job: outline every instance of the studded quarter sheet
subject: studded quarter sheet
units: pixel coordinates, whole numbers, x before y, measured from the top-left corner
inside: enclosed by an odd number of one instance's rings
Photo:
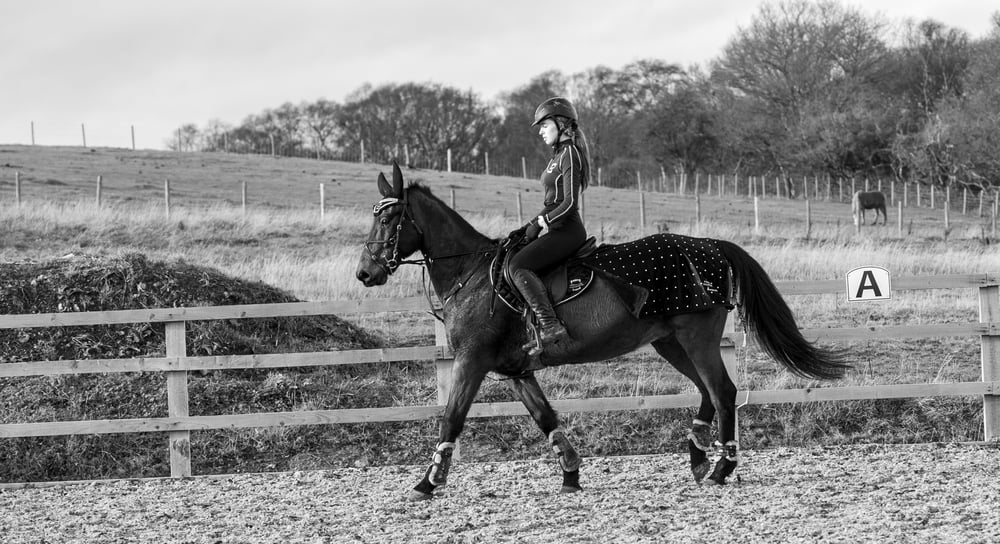
[[[649,297],[639,317],[672,315],[722,306],[731,308],[729,265],[711,239],[689,237],[666,233],[660,233],[622,244],[603,245],[598,248],[597,253],[586,260],[588,264],[633,284],[649,290]]]

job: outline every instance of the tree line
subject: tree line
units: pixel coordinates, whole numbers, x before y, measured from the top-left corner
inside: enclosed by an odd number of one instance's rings
[[[536,105],[550,96],[563,95],[573,99],[589,141],[593,165],[602,169],[606,185],[634,185],[637,173],[765,175],[788,177],[819,173],[834,177],[876,177],[943,186],[960,184],[975,190],[1000,184],[1000,12],[992,14],[990,34],[974,40],[966,31],[931,20],[894,23],[835,1],[786,0],[762,4],[748,26],[738,28],[720,55],[703,66],[684,67],[659,59],[641,59],[616,70],[602,65],[572,75],[548,70],[522,86],[486,101],[474,92],[432,83],[363,84],[341,102],[321,99],[296,105],[289,103],[251,115],[236,127],[212,120],[203,127],[185,123],[167,145],[174,150],[235,151],[337,159],[404,160],[417,167],[444,169],[446,160],[457,171],[482,172],[486,160],[516,162],[533,176],[546,163],[548,152],[529,127]]]

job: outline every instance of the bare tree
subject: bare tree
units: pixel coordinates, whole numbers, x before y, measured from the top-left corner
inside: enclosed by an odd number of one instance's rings
[[[340,112],[340,105],[335,102],[324,99],[320,99],[315,102],[301,105],[299,109],[302,114],[302,124],[309,132],[312,137],[313,147],[317,158],[321,158],[321,154],[325,151],[329,151],[328,145],[337,133],[338,129],[338,116]]]

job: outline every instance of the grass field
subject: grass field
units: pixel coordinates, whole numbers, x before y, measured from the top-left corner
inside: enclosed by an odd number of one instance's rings
[[[0,258],[6,262],[54,259],[70,254],[111,255],[138,251],[156,260],[177,260],[213,268],[237,278],[265,282],[304,300],[381,298],[421,295],[420,272],[415,266],[401,269],[385,287],[366,289],[352,276],[371,222],[370,206],[378,197],[374,181],[389,166],[253,156],[0,145]],[[895,276],[999,272],[1000,262],[989,218],[953,211],[946,231],[941,210],[907,209],[902,237],[891,209],[889,226],[854,230],[847,202],[810,202],[812,226],[807,233],[803,200],[760,200],[761,229],[756,231],[752,199],[700,197],[701,223],[696,223],[694,197],[650,192],[644,195],[646,229],[729,239],[745,247],[776,280],[841,280],[849,269],[867,264],[885,267]],[[782,444],[982,439],[980,404],[977,399],[925,399],[913,401],[856,402],[743,408],[741,422],[746,448]],[[843,382],[851,384],[978,380],[979,352],[977,337],[854,343],[849,345],[856,368]],[[965,290],[898,293],[890,302],[850,303],[835,295],[788,297],[802,327],[873,326],[977,321],[975,290]],[[520,195],[525,219],[536,212],[541,194],[536,180],[411,170],[404,175],[428,186],[447,202],[454,193],[455,207],[483,233],[497,238],[518,225],[516,196]],[[607,362],[545,370],[539,375],[551,398],[661,394],[694,390],[689,383],[652,356],[634,355]],[[567,415],[565,420],[588,455],[676,450],[691,417],[674,411],[646,411],[637,413]],[[408,436],[420,442],[375,448],[363,437],[404,432],[399,425],[346,429],[339,444],[304,450],[295,460],[270,461],[277,468],[318,466],[332,462],[404,462],[424,459],[435,434],[431,424],[411,426]],[[470,460],[545,455],[533,426],[519,417],[470,422],[463,453]],[[587,228],[604,242],[618,242],[640,237],[638,192],[593,186],[586,193]],[[376,398],[429,398],[433,393],[433,371],[420,364],[397,370],[381,365],[352,383]],[[390,344],[433,343],[433,322],[426,314],[346,316],[367,329],[380,331]],[[738,350],[743,385],[761,389],[797,387],[804,383],[781,371],[752,347]],[[512,400],[503,382],[487,381],[479,400]],[[313,387],[295,410],[332,405],[325,393]],[[292,429],[253,431],[260,443],[290,440]],[[167,218],[163,180],[170,183],[170,212]],[[319,185],[325,188],[325,215],[320,218]],[[20,178],[20,207],[15,202],[14,173]],[[96,202],[96,177],[101,176],[101,207]],[[242,183],[247,185],[247,208],[242,207]],[[337,449],[334,461],[322,452]]]

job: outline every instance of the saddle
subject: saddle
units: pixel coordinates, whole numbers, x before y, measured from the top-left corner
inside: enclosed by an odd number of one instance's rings
[[[554,308],[584,294],[592,285],[597,273],[614,286],[617,293],[633,315],[638,316],[648,294],[645,289],[630,284],[587,263],[586,259],[598,252],[596,237],[590,237],[564,262],[542,271],[539,275],[545,285]],[[520,314],[525,314],[526,304],[518,289],[514,286],[509,269],[509,261],[526,243],[522,243],[510,248],[501,247],[490,266],[490,281],[498,298],[513,311]]]

